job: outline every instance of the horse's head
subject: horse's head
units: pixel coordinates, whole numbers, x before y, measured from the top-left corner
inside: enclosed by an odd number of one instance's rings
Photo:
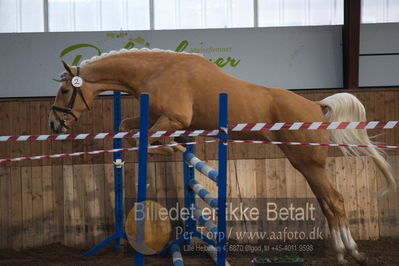
[[[49,128],[55,133],[65,133],[73,122],[78,120],[83,111],[89,110],[89,107],[93,100],[94,96],[95,96],[90,88],[90,82],[85,82],[84,77],[80,76],[80,67],[71,67],[63,61],[63,64],[66,71],[61,76],[61,81],[54,104],[52,105],[49,117]]]

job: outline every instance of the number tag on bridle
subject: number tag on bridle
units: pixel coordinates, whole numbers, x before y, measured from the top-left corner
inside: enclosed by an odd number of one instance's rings
[[[80,77],[78,76],[76,76],[72,78],[72,85],[77,88],[81,87],[83,83],[83,79]]]

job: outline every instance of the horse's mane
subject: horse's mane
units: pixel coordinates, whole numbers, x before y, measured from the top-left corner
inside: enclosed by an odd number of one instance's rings
[[[110,56],[123,54],[128,53],[141,53],[145,52],[147,53],[160,52],[165,53],[182,54],[186,54],[195,55],[203,57],[203,55],[202,54],[194,53],[181,52],[177,52],[170,50],[164,50],[156,48],[150,49],[146,48],[136,49],[138,48],[126,49],[122,48],[124,49],[118,50],[113,50],[109,52],[105,53],[100,54],[102,55],[97,56],[93,56],[92,58],[82,61],[80,65],[81,66],[85,65]]]

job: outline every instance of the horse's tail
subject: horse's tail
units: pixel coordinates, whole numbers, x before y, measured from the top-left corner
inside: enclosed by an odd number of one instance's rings
[[[347,93],[338,93],[324,99],[319,102],[322,107],[326,108],[326,113],[325,115],[328,121],[366,121],[366,113],[363,105],[354,95]],[[363,155],[370,156],[383,174],[388,184],[377,193],[378,198],[380,198],[386,194],[390,189],[396,190],[396,183],[392,173],[392,170],[389,164],[384,157],[384,152],[379,148],[370,147],[366,148],[352,147],[341,148],[345,155],[359,156]],[[373,145],[373,143],[368,136],[366,129],[347,129],[343,130],[330,130],[330,138],[332,142],[340,144],[358,144]]]

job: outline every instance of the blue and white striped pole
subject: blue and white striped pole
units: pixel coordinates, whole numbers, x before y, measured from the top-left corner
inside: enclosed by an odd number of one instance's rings
[[[188,164],[184,163],[183,162],[184,174],[184,200],[185,208],[189,210],[191,210],[195,205],[196,198],[195,197],[195,193],[189,189],[188,190],[190,181],[195,179],[195,169]],[[185,228],[186,232],[195,232],[196,230],[196,222],[194,218],[191,214],[187,220],[185,224]],[[183,158],[184,158],[186,154],[195,152],[194,151],[194,145],[190,145],[186,147],[188,148],[180,147],[180,151],[184,152]],[[189,245],[191,244],[191,236],[186,240],[186,244]]]
[[[187,163],[188,163],[193,166],[196,169],[209,178],[213,181],[216,182],[218,182],[218,171],[214,169],[198,158],[192,153],[187,153],[185,157]]]
[[[215,209],[219,208],[218,207],[218,200],[214,197],[213,197],[211,193],[200,184],[197,180],[193,179],[192,178],[189,182],[189,185],[192,190],[203,200],[210,206]]]
[[[205,217],[200,209],[196,208],[194,211],[194,216],[200,225],[205,227],[210,234],[211,232],[213,239],[215,239],[216,240],[218,236],[218,226],[214,224],[210,217]]]
[[[199,224],[206,227],[207,231],[211,233],[212,234],[212,238],[216,240],[218,236],[218,226],[214,224],[210,218],[206,217],[202,214],[201,210],[197,208],[194,212],[194,215]],[[216,263],[217,263],[218,260],[217,255],[217,251],[218,249],[211,245],[208,245],[207,250],[207,252]],[[230,265],[226,259],[224,257],[224,260],[225,266],[230,266]]]
[[[210,245],[208,245],[206,250],[207,252],[213,260],[217,263],[217,250],[214,246]],[[229,262],[226,259],[225,264],[226,266],[230,266]]]
[[[184,264],[182,256],[180,249],[180,248],[177,244],[173,244],[170,248],[170,252],[172,255],[173,265],[176,266],[184,266]]]

